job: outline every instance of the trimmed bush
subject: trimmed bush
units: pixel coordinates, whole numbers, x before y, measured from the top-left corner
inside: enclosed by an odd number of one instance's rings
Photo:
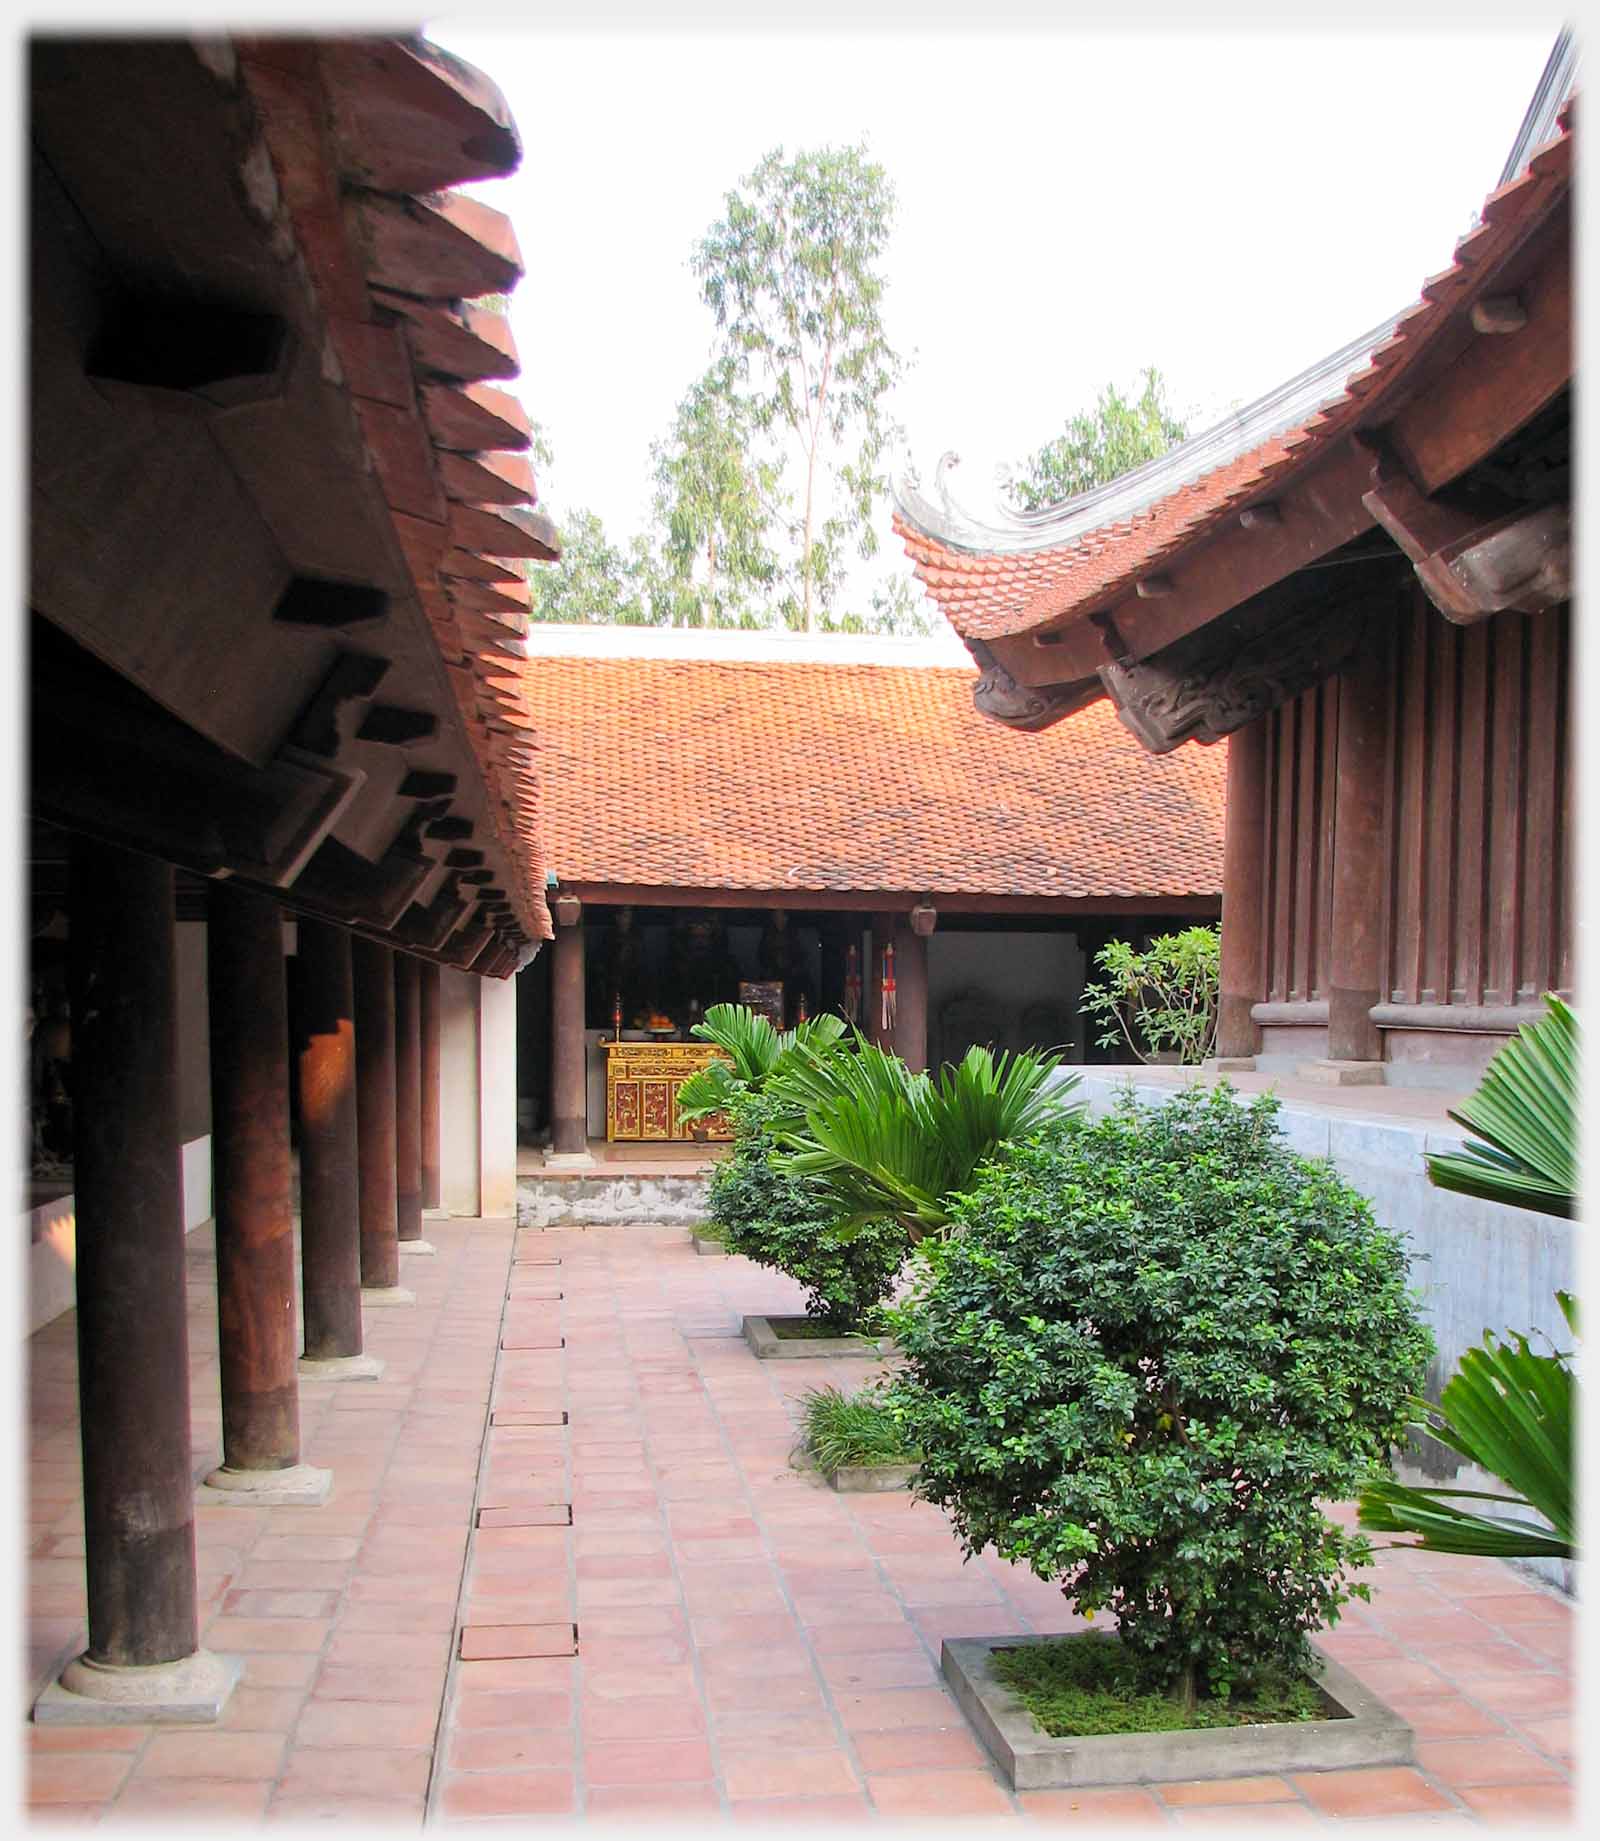
[[[772,1161],[776,1146],[770,1130],[775,1103],[752,1092],[733,1103],[734,1139],[731,1155],[716,1166],[709,1186],[708,1213],[711,1227],[730,1252],[787,1273],[807,1288],[806,1313],[835,1334],[860,1329],[890,1295],[909,1251],[908,1235],[896,1221],[880,1220],[843,1230],[835,1207],[816,1186],[803,1179],[780,1173]]]
[[[1305,1638],[1367,1589],[1342,1577],[1371,1558],[1368,1542],[1326,1519],[1318,1502],[1354,1497],[1401,1441],[1432,1344],[1407,1289],[1404,1249],[1328,1166],[1291,1155],[1276,1134],[1273,1096],[1240,1106],[1227,1088],[1193,1088],[1143,1114],[1129,1095],[1109,1117],[1072,1123],[987,1170],[958,1208],[951,1238],[922,1244],[911,1296],[892,1316],[906,1366],[891,1391],[908,1439],[924,1453],[917,1494],[947,1507],[970,1553],[989,1545],[1056,1582],[1083,1613],[1110,1612],[1122,1639],[1188,1702],[1308,1661]]]

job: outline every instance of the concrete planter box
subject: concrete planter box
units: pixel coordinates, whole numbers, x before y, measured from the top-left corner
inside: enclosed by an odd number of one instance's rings
[[[1349,1717],[1303,1722],[1187,1731],[1054,1738],[1047,1735],[1014,1694],[993,1677],[989,1658],[994,1650],[1062,1640],[1050,1637],[1017,1636],[986,1639],[946,1639],[942,1647],[941,1670],[973,1728],[1016,1790],[1215,1779],[1413,1762],[1414,1734],[1404,1720],[1323,1651],[1317,1651],[1319,1686]],[[1105,1641],[1113,1638],[1090,1635],[1069,1640]]]
[[[827,1474],[828,1483],[835,1491],[851,1493],[873,1493],[907,1489],[920,1467],[916,1463],[843,1466]]]
[[[693,1235],[692,1240],[693,1249],[696,1254],[705,1257],[728,1257],[727,1248],[720,1241]]]
[[[743,1334],[754,1354],[761,1359],[829,1358],[852,1357],[875,1359],[895,1353],[895,1346],[888,1338],[877,1340],[853,1335],[838,1337],[781,1337],[773,1328],[774,1323],[799,1322],[805,1319],[747,1316],[742,1319]]]

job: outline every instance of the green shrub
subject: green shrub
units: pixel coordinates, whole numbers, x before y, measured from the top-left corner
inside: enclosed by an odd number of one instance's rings
[[[839,1334],[856,1329],[888,1298],[905,1261],[909,1245],[905,1229],[891,1220],[878,1220],[842,1233],[836,1208],[813,1183],[779,1172],[771,1159],[776,1147],[770,1129],[775,1104],[752,1092],[733,1103],[734,1141],[730,1156],[717,1164],[710,1182],[708,1205],[710,1224],[730,1252],[787,1273],[808,1289],[806,1313]]]
[[[1277,1137],[1272,1096],[1241,1107],[1226,1087],[1189,1089],[1158,1110],[1140,1113],[1130,1094],[1107,1118],[1070,1123],[983,1172],[946,1241],[922,1243],[911,1296],[892,1319],[907,1366],[892,1390],[909,1439],[924,1453],[918,1494],[947,1507],[970,1552],[989,1545],[1061,1586],[1083,1612],[1109,1611],[1125,1644],[1155,1660],[1158,1674],[1188,1701],[1306,1662],[1305,1636],[1367,1590],[1342,1576],[1371,1558],[1368,1542],[1324,1518],[1318,1500],[1349,1498],[1389,1461],[1432,1346],[1407,1289],[1404,1249],[1328,1166],[1292,1156]]]
[[[1101,1047],[1118,1048],[1124,1044],[1140,1062],[1155,1055],[1175,1053],[1182,1065],[1197,1065],[1213,1054],[1220,989],[1220,928],[1199,925],[1152,939],[1142,951],[1126,940],[1112,940],[1094,955],[1101,981],[1084,986],[1080,1002],[1083,1013],[1095,1015],[1105,1026],[1097,1041]]]
[[[849,1466],[894,1465],[914,1462],[917,1454],[905,1444],[900,1423],[879,1390],[868,1387],[849,1397],[835,1387],[810,1389],[802,1398],[806,1446],[822,1470],[829,1472]]]

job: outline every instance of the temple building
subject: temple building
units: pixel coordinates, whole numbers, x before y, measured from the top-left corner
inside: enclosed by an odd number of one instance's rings
[[[947,635],[937,642],[837,636],[532,626],[515,680],[519,704],[539,739],[542,832],[557,924],[554,945],[519,977],[519,1105],[526,1134],[551,1133],[555,1158],[585,1157],[589,1140],[685,1137],[672,1103],[677,1079],[708,1053],[689,1033],[710,1004],[746,1000],[786,1024],[824,1008],[851,1018],[917,1069],[958,1058],[973,1043],[1061,1048],[1072,1062],[1108,1060],[1077,1002],[1099,947],[1217,917],[1224,762],[1199,750],[1152,761],[1106,710],[1031,742],[984,722],[972,708],[973,665]]]
[[[1050,738],[1117,719],[1153,761],[1181,759],[1226,738],[1228,771],[1219,1055],[1224,1065],[1290,1071],[1315,1081],[1466,1089],[1508,1035],[1573,985],[1571,554],[1573,43],[1562,34],[1496,190],[1413,305],[1229,419],[1108,485],[1036,514],[967,516],[942,476],[932,491],[903,482],[896,525],[918,574],[982,670],[973,702],[997,726]]]

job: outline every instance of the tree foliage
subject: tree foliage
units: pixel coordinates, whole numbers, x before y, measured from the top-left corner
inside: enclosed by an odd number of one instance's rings
[[[1278,1137],[1273,1095],[1242,1106],[1229,1089],[1194,1086],[1156,1110],[1140,1111],[1130,1090],[1109,1116],[1066,1125],[987,1169],[955,1208],[952,1234],[919,1249],[910,1296],[891,1316],[905,1368],[893,1396],[909,1441],[924,1454],[917,1494],[947,1508],[970,1554],[989,1546],[1054,1582],[1083,1613],[1110,1612],[1125,1643],[1150,1658],[1184,1699],[1308,1659],[1305,1638],[1366,1588],[1342,1583],[1346,1569],[1368,1563],[1369,1543],[1325,1517],[1322,1502],[1347,1499],[1389,1464],[1432,1347],[1408,1289],[1406,1250],[1327,1164],[1293,1156]]]
[[[778,486],[778,467],[753,451],[750,404],[732,389],[726,362],[705,373],[681,402],[669,438],[654,445],[656,526],[662,534],[662,559],[676,624],[699,626],[767,625],[771,620],[769,589],[778,575],[778,562],[767,537]]]
[[[914,1241],[947,1229],[956,1197],[970,1186],[981,1163],[1007,1155],[1012,1146],[1063,1117],[1078,1076],[1051,1081],[1061,1057],[1027,1050],[1014,1055],[974,1045],[958,1065],[945,1065],[936,1076],[913,1072],[899,1059],[856,1032],[851,1053],[818,1054],[801,1047],[776,1070],[765,1091],[789,1116],[775,1121],[779,1168],[813,1182],[828,1195],[846,1228],[891,1215]]]
[[[821,1188],[776,1167],[772,1129],[778,1106],[768,1094],[747,1087],[731,1104],[735,1135],[731,1154],[714,1166],[706,1203],[711,1224],[728,1251],[788,1274],[807,1289],[806,1314],[841,1334],[860,1328],[890,1294],[910,1248],[905,1231],[897,1222],[881,1218],[841,1233],[837,1208]]]
[[[789,517],[802,620],[808,632],[837,592],[846,542],[854,535],[864,557],[877,548],[869,512],[886,483],[879,470],[889,433],[882,401],[903,367],[883,331],[881,270],[894,211],[893,187],[864,145],[799,151],[787,159],[781,146],[771,151],[725,200],[725,212],[696,247],[691,263],[722,335],[722,355],[755,428],[779,442],[778,453],[800,470],[799,507]]]
[[[562,559],[559,564],[529,563],[527,570],[530,587],[529,619],[534,622],[577,624],[652,625],[665,623],[658,571],[646,540],[636,537],[626,554],[610,541],[598,513],[577,506],[560,520]]]
[[[1038,510],[1108,483],[1165,452],[1188,436],[1186,421],[1168,404],[1166,382],[1157,368],[1147,367],[1142,374],[1140,394],[1126,396],[1112,383],[1102,388],[1093,410],[1069,416],[1064,431],[1028,456],[1005,483],[1012,499],[1022,510]]]
[[[1197,1065],[1213,1054],[1220,986],[1220,935],[1217,927],[1201,925],[1155,938],[1142,950],[1125,940],[1111,940],[1094,957],[1101,980],[1085,986],[1080,1007],[1106,1025],[1097,1039],[1101,1047],[1115,1048],[1124,1042],[1140,1062],[1156,1054],[1176,1052],[1182,1065]]]

